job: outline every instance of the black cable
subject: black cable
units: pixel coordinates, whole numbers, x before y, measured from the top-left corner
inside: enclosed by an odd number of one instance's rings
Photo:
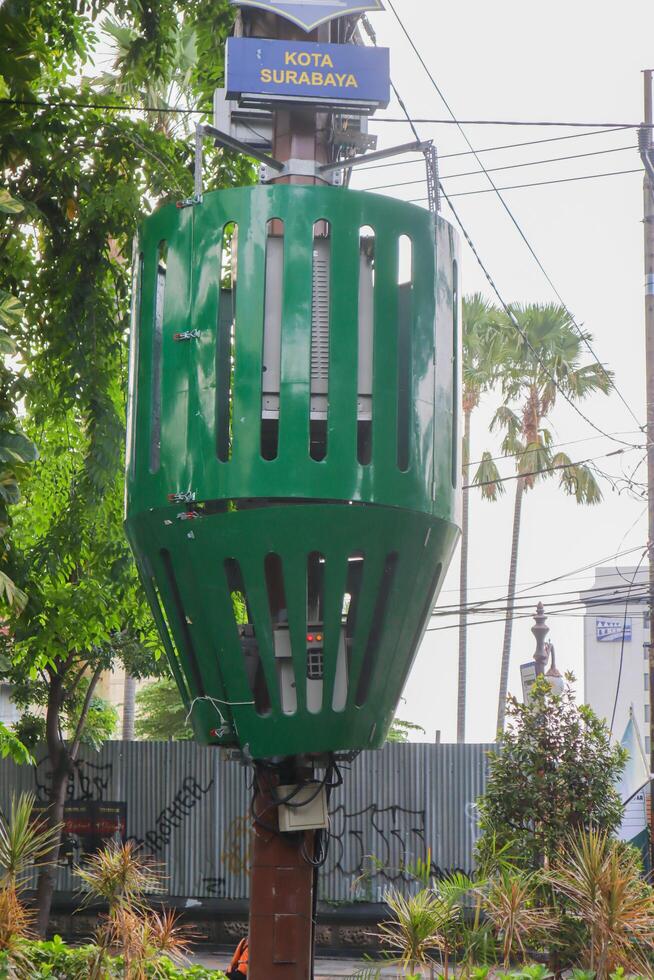
[[[636,169],[585,175],[577,177],[565,178],[514,185],[509,185],[493,188],[461,192],[450,194],[450,197],[474,196],[481,194],[494,193],[501,191],[529,188],[564,183],[630,174],[642,174],[642,168],[636,168]],[[404,203],[421,203],[427,201],[426,197],[410,199]]]
[[[456,116],[399,15],[392,0],[387,1],[405,36],[449,114],[456,123],[460,132],[496,194],[504,209],[557,298],[566,312],[571,322],[582,340],[627,410],[638,426],[641,424],[625,398],[612,380],[591,346],[588,336],[579,326],[560,293],[519,223],[490,176],[478,154],[474,149],[463,128],[461,122],[457,120]]]
[[[157,108],[140,105],[136,106],[125,104],[111,104],[90,102],[84,103],[70,100],[52,101],[18,99],[8,98],[0,98],[0,105],[5,104],[19,106],[26,106],[51,109],[64,108],[102,109],[112,111],[131,111],[151,113],[205,114],[213,110],[209,106],[205,109]]]
[[[625,584],[591,587],[585,590],[579,588],[556,592],[544,593],[537,591],[521,594],[521,600],[555,600],[562,596],[579,596],[580,591],[587,591],[601,596],[605,595],[607,599],[616,596],[621,599],[626,589],[630,587],[629,580],[625,579]],[[485,607],[492,607],[497,603],[507,602],[507,596],[499,596],[494,598],[471,601],[463,606],[457,603],[437,605],[432,612],[432,616],[448,615],[463,611],[472,611],[479,610],[483,612]],[[618,569],[618,573],[623,577]]]
[[[427,118],[413,118],[415,125],[429,124],[450,125],[477,125],[539,127],[599,128],[610,130],[654,128],[654,124],[647,124],[631,122],[597,122],[526,120],[461,119]],[[375,123],[403,123],[407,121],[400,117],[375,117]]]
[[[614,122],[601,122],[514,120],[462,120],[427,118],[414,119],[414,124],[448,124],[514,126],[589,128],[612,130],[654,128],[642,123]],[[212,111],[212,107],[189,109],[158,108],[139,105],[135,106],[127,104],[84,103],[71,100],[37,100],[10,98],[0,98],[0,104],[46,108],[80,108],[103,109],[114,111],[135,111],[160,113],[205,114]],[[380,117],[374,121],[384,123],[406,123],[404,118]]]
[[[455,608],[442,611],[437,610],[431,614],[430,619],[447,618],[460,615],[464,613],[477,616],[504,614],[511,611],[526,612],[533,609],[535,601],[545,597],[534,595],[528,601],[522,604],[490,606],[483,608],[467,607]],[[622,601],[625,593],[621,592],[616,596],[595,596],[584,599],[550,600],[546,604],[552,615],[584,608],[586,609],[604,607]],[[631,592],[631,601],[645,601],[649,594],[644,585],[638,593]]]
[[[535,476],[566,469],[572,469],[573,467],[586,465],[596,460],[624,454],[629,451],[644,448],[640,446],[632,446],[631,449],[624,448],[612,451],[608,453],[578,461],[572,461],[568,463],[555,465],[537,470],[523,473],[519,473],[506,477],[464,485],[462,489],[472,489],[499,484],[523,478]],[[529,450],[525,450],[524,456],[528,454]]]
[[[578,567],[547,580],[524,583],[517,583],[521,587],[516,594],[522,594],[529,591],[534,591],[552,583],[569,579],[571,580],[590,579],[595,580],[595,576],[577,576],[577,573],[596,569],[598,565],[609,562],[641,550],[640,546],[636,546],[629,549],[623,550],[619,550],[609,555],[596,560],[586,565]],[[503,582],[498,584],[472,587],[474,589],[479,589],[502,588]],[[459,592],[458,588],[454,589],[442,590],[442,592]]]
[[[625,606],[620,655],[619,664],[618,676],[610,727],[610,734],[612,735],[619,696],[622,674],[624,655],[624,650],[627,612],[631,596],[631,589],[637,577],[644,559],[648,552],[647,547],[643,552],[632,578],[631,587],[627,593],[625,601]],[[650,608],[650,615],[653,613]]]
[[[493,152],[508,149],[519,148],[542,144],[574,139],[609,133],[617,132],[620,130],[600,129],[595,131],[569,134],[564,136],[560,136],[481,148],[475,151],[478,153]],[[359,172],[409,165],[424,164],[424,160],[421,158],[416,160],[399,160],[391,162],[374,164],[357,168]],[[468,150],[439,155],[439,161],[466,156],[473,155],[473,151]]]
[[[514,453],[507,453],[492,457],[477,460],[469,463],[470,467],[477,466],[483,463],[497,461],[519,457],[525,455],[526,451],[522,450]],[[596,440],[606,438],[603,436],[590,436],[579,439],[556,443],[552,443],[543,447],[549,450]],[[619,435],[642,434],[642,430],[620,430],[610,435]],[[635,446],[634,448],[640,448]]]
[[[584,413],[559,385],[555,377],[551,374],[524,332],[520,327],[518,321],[500,293],[498,288],[487,269],[442,184],[439,179],[438,184],[440,192],[448,204],[458,225],[486,278],[513,326],[518,332],[535,357],[544,372],[556,389],[565,399],[579,416],[585,420],[594,430],[615,442],[631,447],[633,445],[611,436],[589,419]],[[394,7],[392,0],[387,0],[400,26],[410,42],[416,54],[445,105],[455,121],[454,114],[405,28]],[[403,101],[402,107],[413,132],[417,133],[415,122],[411,117]],[[482,168],[484,166],[460,125],[458,124],[463,136]],[[370,27],[369,32],[374,44],[375,40],[374,31]],[[489,180],[494,187],[492,178],[488,176]]]
[[[545,364],[521,327],[510,308],[504,300],[498,288],[480,256],[451,200],[440,182],[439,183],[440,191],[452,211],[458,226],[471,249],[488,282],[513,326],[517,331],[540,365],[545,374],[559,392],[579,416],[597,432],[613,441],[632,448],[633,444],[624,441],[611,436],[592,421],[567,394],[560,386]]]
[[[635,149],[635,145],[602,150],[525,162],[477,170],[445,175],[441,175],[441,179],[449,180],[501,171],[509,170],[573,160]],[[424,177],[416,180],[394,182],[389,184],[366,187],[366,190],[372,192],[399,187],[405,187],[424,183]],[[439,162],[443,159],[439,154]]]

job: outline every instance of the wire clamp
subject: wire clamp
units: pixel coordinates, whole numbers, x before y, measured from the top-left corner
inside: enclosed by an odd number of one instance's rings
[[[176,208],[181,210],[186,208],[195,206],[201,204],[203,200],[203,194],[195,194],[190,197],[181,200],[176,202]]]
[[[188,492],[171,493],[167,494],[167,500],[172,503],[195,503],[196,499],[196,491],[186,491]]]

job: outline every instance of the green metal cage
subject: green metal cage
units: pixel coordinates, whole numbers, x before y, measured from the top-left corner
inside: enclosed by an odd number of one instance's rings
[[[337,188],[264,186],[207,193],[200,204],[182,210],[167,205],[143,221],[137,247],[130,363],[126,528],[150,603],[197,738],[204,743],[239,746],[255,758],[379,747],[383,743],[458,536],[460,495],[459,424],[459,297],[456,237],[449,224],[419,208],[379,196]]]

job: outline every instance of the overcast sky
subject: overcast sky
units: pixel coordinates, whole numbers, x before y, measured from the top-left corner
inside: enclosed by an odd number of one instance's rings
[[[638,123],[642,117],[642,69],[654,66],[654,8],[650,0],[632,0],[622,5],[560,0],[537,6],[516,0],[467,0],[443,5],[420,0],[394,0],[395,6],[459,119]],[[592,332],[598,358],[616,373],[616,384],[640,420],[644,420],[644,326],[641,173],[507,191],[504,198],[577,321]],[[590,587],[593,571],[580,572],[536,591],[531,584],[565,574],[646,542],[645,503],[602,482],[603,504],[581,509],[550,480],[525,498],[518,578],[532,604],[551,593]],[[455,205],[507,301],[551,301],[554,294],[494,193],[457,198]],[[440,729],[443,740],[454,740],[456,729],[457,619],[436,619],[431,625],[452,627],[427,634],[406,689],[401,715],[425,726],[427,741]],[[471,495],[470,599],[506,595],[514,483],[501,503],[488,504]],[[487,741],[494,737],[503,624],[483,622],[469,627],[468,741]],[[389,10],[371,16],[381,44],[390,47],[392,76],[412,116],[444,119],[448,114]],[[498,186],[640,168],[636,148],[618,152],[494,173]],[[485,166],[494,167],[636,145],[636,131],[628,130],[484,154]],[[625,448],[600,436],[564,403],[556,406],[550,423],[558,441],[586,440],[564,448],[574,460]],[[582,689],[582,623],[580,609],[548,620],[560,668],[575,671]],[[579,133],[580,129],[469,125],[465,129],[475,149]],[[584,412],[603,430],[642,445],[628,410],[615,395],[594,397],[583,405]],[[441,172],[448,194],[489,187],[484,176],[446,180],[447,175],[478,169],[473,156],[442,160]],[[423,177],[419,163],[357,173],[351,185],[357,189]],[[535,646],[528,620],[515,623],[510,690],[520,692],[519,664],[531,658]],[[441,156],[468,149],[454,125],[419,125],[420,136],[434,138]],[[484,449],[500,449],[487,432],[494,401],[491,396],[474,416],[471,459],[477,460]],[[463,292],[490,291],[470,250],[462,245]],[[636,450],[597,463],[616,478],[632,472],[644,455]],[[406,126],[371,122],[381,148],[412,138]],[[458,600],[458,554],[451,566],[439,602],[450,605]],[[407,200],[425,195],[424,183],[382,191]],[[641,556],[636,550],[623,561],[634,566]],[[400,116],[397,104],[377,115]],[[503,475],[511,475],[510,461],[499,463]],[[644,463],[634,478],[645,479]]]

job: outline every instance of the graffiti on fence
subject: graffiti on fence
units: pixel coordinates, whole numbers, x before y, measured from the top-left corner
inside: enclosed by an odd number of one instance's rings
[[[79,759],[73,762],[66,789],[66,799],[70,801],[101,801],[105,799],[113,776],[113,765],[109,763],[104,765],[98,765],[83,759]],[[41,802],[48,802],[52,780],[52,772],[49,766],[49,759],[46,755],[38,763],[34,770],[35,776],[36,798]]]
[[[383,807],[372,804],[360,810],[350,812],[341,804],[331,811],[329,837],[330,851],[326,867],[327,872],[335,872],[351,879],[356,896],[376,900],[386,886],[415,878],[420,865],[433,878],[441,879],[456,871],[469,872],[459,868],[441,868],[432,858],[432,849],[427,837],[426,810],[408,808],[398,805]],[[376,887],[372,887],[372,879],[377,879]]]
[[[221,853],[221,860],[232,874],[236,875],[240,873],[248,874],[251,866],[251,823],[248,816],[240,816],[232,820],[225,833]]]
[[[183,781],[181,786],[171,801],[160,812],[157,817],[153,828],[145,832],[142,838],[135,837],[131,838],[154,854],[160,854],[170,842],[174,830],[182,826],[188,816],[198,804],[210,791],[214,783],[213,779],[204,787],[192,776],[186,776]]]
[[[204,877],[202,880],[202,886],[209,897],[223,898],[225,897],[226,889],[226,882],[225,878],[219,877]]]

